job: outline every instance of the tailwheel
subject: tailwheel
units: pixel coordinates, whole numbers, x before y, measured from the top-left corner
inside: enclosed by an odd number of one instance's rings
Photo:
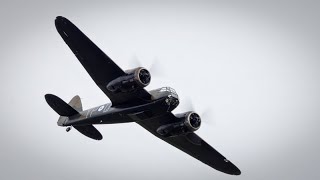
[[[70,126],[66,128],[66,132],[69,132],[71,130],[71,126]]]

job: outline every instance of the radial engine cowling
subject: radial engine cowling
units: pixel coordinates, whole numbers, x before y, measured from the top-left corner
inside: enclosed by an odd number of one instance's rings
[[[107,89],[112,92],[130,92],[134,91],[138,89],[141,89],[145,87],[149,84],[151,80],[151,76],[148,70],[142,67],[139,67],[137,68],[125,71],[126,74],[113,80],[107,85]]]
[[[175,115],[177,119],[181,120],[180,121],[173,123],[160,126],[157,130],[157,132],[161,135],[165,137],[170,137],[187,134],[195,131],[199,129],[201,124],[201,119],[199,115],[196,113],[191,111],[184,113]]]

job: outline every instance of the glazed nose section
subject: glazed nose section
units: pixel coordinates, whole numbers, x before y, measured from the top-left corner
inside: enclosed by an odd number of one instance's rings
[[[170,95],[166,98],[165,103],[166,101],[167,105],[171,106],[176,107],[179,105],[179,99],[175,97],[174,97],[171,95]]]
[[[172,97],[172,105],[176,107],[179,105],[179,99],[174,97]]]

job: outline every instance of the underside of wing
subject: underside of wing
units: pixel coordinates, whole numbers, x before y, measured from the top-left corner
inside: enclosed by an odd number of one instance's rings
[[[194,133],[190,133],[186,135],[183,135],[171,137],[163,137],[156,132],[157,128],[166,123],[174,122],[176,118],[173,114],[169,113],[167,115],[150,120],[138,122],[140,125],[153,134],[163,140],[175,147],[206,164],[215,169],[228,174],[235,175],[240,175],[241,171],[232,163],[197,135]]]
[[[113,80],[121,76],[125,75],[125,72],[118,66],[98,47],[83,33],[71,22],[67,19],[63,17],[58,16],[55,21],[56,28],[59,33],[65,42],[69,47],[92,78],[98,86],[109,98],[112,102],[113,106],[121,104],[129,100],[138,99],[138,100],[150,94],[143,89],[130,93],[118,93],[116,94],[108,90],[106,86]]]

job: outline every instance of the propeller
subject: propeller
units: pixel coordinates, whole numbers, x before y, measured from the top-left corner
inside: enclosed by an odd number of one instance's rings
[[[142,82],[142,83],[147,84],[149,84],[151,77],[149,73],[146,69],[142,69],[141,71],[140,69],[139,76],[139,77]]]
[[[148,67],[144,66],[143,63],[142,64],[140,60],[135,54],[131,59],[130,66],[135,67],[145,67],[150,73],[152,77],[164,77],[165,75],[164,71],[161,65],[160,61],[157,57],[153,58],[151,65]]]
[[[198,114],[196,113],[192,113],[190,116],[190,123],[194,128],[198,128],[200,126],[201,122],[201,120]]]
[[[192,111],[197,113],[199,114],[201,119],[203,123],[210,125],[214,125],[214,117],[213,112],[211,108],[207,108],[203,110],[199,110],[199,108],[195,108],[195,107],[190,97],[186,97],[181,101],[181,105],[182,109],[184,109],[188,111]]]

